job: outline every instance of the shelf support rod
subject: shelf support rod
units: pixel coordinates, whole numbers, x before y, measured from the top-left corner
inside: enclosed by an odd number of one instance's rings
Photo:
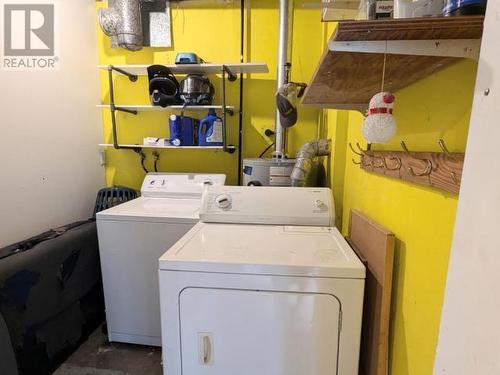
[[[221,71],[222,79],[221,102],[223,117],[223,151],[230,153],[235,153],[235,146],[227,146],[227,132],[226,134],[227,125],[226,123],[228,110],[226,106],[226,76],[228,69],[226,65],[222,65]]]
[[[119,149],[120,147],[118,141],[118,136],[117,131],[115,111],[116,111],[114,95],[113,71],[114,70],[113,66],[109,65],[111,66],[108,66],[108,79],[109,87],[110,103],[110,107],[112,126],[113,145],[115,149]]]
[[[365,41],[330,41],[328,45],[329,50],[335,52],[355,52],[364,53],[391,54],[425,56],[466,58],[475,60],[479,59],[481,43],[481,39],[437,39],[433,40],[387,40]]]
[[[221,103],[223,115],[223,143],[224,151],[227,152],[227,148],[226,129],[226,122],[227,118],[226,107],[226,89],[225,85],[226,77],[226,68],[223,64],[221,71],[222,75],[222,86],[221,99]]]
[[[118,71],[123,74],[127,75],[132,82],[134,82],[137,80],[137,76],[131,75],[129,73],[122,70],[114,67],[111,64],[108,68],[108,77],[109,89],[110,101],[111,119],[112,125],[113,147],[116,149],[131,149],[136,151],[137,150],[142,148],[138,147],[134,147],[120,146],[118,140],[117,128],[116,117],[116,111],[120,111],[135,114],[137,114],[137,111],[130,110],[118,107],[116,107],[115,102],[114,92],[113,71]],[[132,78],[135,77],[135,80]]]
[[[133,110],[120,107],[115,106],[115,111],[118,111],[127,113],[135,115],[139,114],[137,110]]]
[[[128,77],[131,82],[135,82],[138,80],[138,76],[134,74],[128,72],[120,68],[111,65],[108,66],[108,71],[110,70],[114,71],[113,70],[119,73]]]
[[[222,66],[223,71],[225,71],[226,72],[228,76],[228,80],[231,82],[233,82],[237,80],[237,75],[236,75],[225,65]]]

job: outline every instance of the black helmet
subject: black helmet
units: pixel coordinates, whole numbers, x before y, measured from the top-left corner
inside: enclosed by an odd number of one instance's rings
[[[148,68],[149,88],[149,92],[152,104],[158,106],[166,107],[169,105],[181,104],[182,102],[180,98],[179,88],[179,84],[177,80],[170,70],[166,67],[161,65],[153,65]]]

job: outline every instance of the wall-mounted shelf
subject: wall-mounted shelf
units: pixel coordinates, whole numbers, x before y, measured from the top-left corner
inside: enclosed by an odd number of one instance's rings
[[[170,69],[173,74],[220,74],[224,65],[232,74],[253,73],[267,73],[269,72],[267,64],[263,63],[252,63],[218,64],[207,63],[203,64],[178,64],[162,65]],[[143,75],[147,75],[147,68],[151,65],[114,65],[114,67],[128,72],[132,74],[141,76]],[[108,65],[99,65],[98,68],[102,70],[108,70]]]
[[[206,110],[210,108],[218,109],[222,111],[222,148],[225,152],[234,153],[236,149],[235,146],[227,144],[226,128],[227,122],[227,114],[234,115],[234,106],[226,106],[226,81],[235,81],[238,74],[247,73],[263,73],[268,71],[267,65],[259,63],[243,63],[239,64],[200,64],[168,65],[173,74],[205,74],[220,73],[221,81],[220,101],[221,105],[197,106],[172,106],[164,108],[150,105],[117,105],[115,102],[113,73],[124,75],[132,82],[137,82],[139,75],[147,75],[147,69],[149,65],[143,65],[99,66],[99,69],[105,69],[108,77],[110,103],[98,105],[100,108],[109,109],[111,114],[113,145],[114,149],[131,149],[136,150],[148,147],[141,145],[122,145],[118,140],[118,135],[116,113],[118,111],[136,115],[141,111],[158,111],[178,109],[182,111],[199,110]],[[154,146],[153,148],[186,148],[181,147],[167,146],[163,147],[159,146]],[[189,148],[195,148],[195,146],[190,146]]]
[[[130,144],[119,144],[120,148],[127,149],[141,149],[145,148],[148,149],[172,149],[193,150],[222,150],[225,148],[222,146],[166,146],[152,145]],[[99,147],[108,148],[113,148],[115,144],[99,144]],[[232,147],[234,150],[234,146],[227,146],[230,148]]]
[[[328,49],[324,54],[302,100],[303,105],[341,109],[365,110],[371,97],[380,91],[385,58],[385,90],[395,92],[439,70],[464,58],[478,58],[484,20],[483,16],[464,17],[399,19],[368,21],[341,21],[328,44]]]
[[[224,108],[220,105],[202,105],[190,106],[174,105],[165,107],[149,105],[127,105],[115,104],[115,110],[125,109],[127,111],[146,112],[155,111],[161,111],[184,110],[185,112],[192,111],[205,111],[209,109],[221,110]],[[226,106],[226,110],[231,116],[234,112],[235,108],[234,106]],[[96,107],[103,109],[111,109],[111,104],[101,104]]]

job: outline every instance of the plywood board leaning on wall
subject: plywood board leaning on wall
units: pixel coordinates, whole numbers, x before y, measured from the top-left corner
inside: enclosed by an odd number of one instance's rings
[[[349,232],[348,241],[367,268],[366,277],[360,361],[360,375],[386,375],[388,368],[388,354],[390,313],[395,237],[392,233],[356,210],[352,210],[350,214]]]

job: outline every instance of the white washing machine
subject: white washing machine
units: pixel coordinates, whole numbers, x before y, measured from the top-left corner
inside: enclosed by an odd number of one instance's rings
[[[358,375],[358,367],[365,271],[364,267],[337,229],[332,226],[334,222],[334,210],[331,190],[326,188],[230,187],[212,187],[205,192],[200,215],[201,221],[159,259],[164,374],[173,375]]]
[[[202,191],[207,184],[225,184],[225,175],[191,174],[149,174],[145,177],[141,190],[141,197],[96,214],[97,224],[109,341],[161,346],[161,329],[158,284],[158,260],[165,250],[165,246],[171,246],[198,222]]]

